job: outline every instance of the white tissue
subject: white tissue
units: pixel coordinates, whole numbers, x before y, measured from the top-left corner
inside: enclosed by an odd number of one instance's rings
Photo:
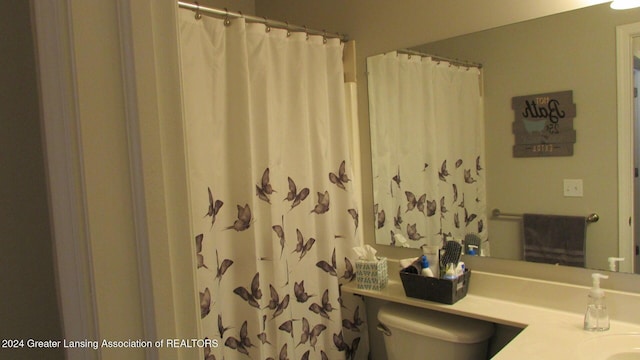
[[[393,235],[395,242],[395,246],[398,247],[404,247],[408,248],[409,247],[407,239],[401,234],[399,233]]]
[[[354,252],[356,253],[359,259],[359,260],[372,261],[377,261],[376,255],[377,251],[376,249],[369,245],[365,245],[364,247],[353,247]]]

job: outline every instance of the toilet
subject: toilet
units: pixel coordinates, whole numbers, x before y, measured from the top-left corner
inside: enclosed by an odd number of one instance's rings
[[[378,313],[379,329],[385,334],[384,339],[388,360],[423,359],[454,360],[476,360],[488,358],[488,339],[494,334],[494,327],[492,323],[395,303],[391,303],[382,307]]]

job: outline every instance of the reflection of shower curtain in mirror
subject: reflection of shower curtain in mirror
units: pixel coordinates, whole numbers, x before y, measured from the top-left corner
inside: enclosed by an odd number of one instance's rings
[[[352,247],[360,245],[361,230],[358,226],[359,201],[353,184],[358,174],[354,173],[346,113],[341,42],[330,38],[325,45],[322,37],[288,32],[237,19],[225,27],[223,20],[204,16],[197,21],[191,11],[180,10],[181,54],[186,136],[193,227],[196,246],[197,278],[200,297],[202,336],[217,340],[219,346],[204,351],[218,359],[301,359],[365,359],[368,352],[365,312],[360,299],[340,292],[340,285],[355,279]]]
[[[445,234],[450,234],[456,239],[462,239],[468,232],[477,234],[485,241],[487,236],[485,184],[483,104],[479,69],[453,66],[447,63],[393,52],[368,58],[367,63],[371,126],[375,209],[377,216],[376,242],[401,246],[394,239],[393,234],[403,234],[409,246],[418,247],[423,244],[439,245]]]

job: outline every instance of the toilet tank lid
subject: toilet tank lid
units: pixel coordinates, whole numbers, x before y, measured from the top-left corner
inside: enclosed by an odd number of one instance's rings
[[[486,340],[494,334],[494,327],[492,323],[479,320],[416,307],[393,303],[383,306],[378,313],[378,320],[392,330],[392,336],[395,329],[445,341],[456,343],[472,344],[481,342]]]

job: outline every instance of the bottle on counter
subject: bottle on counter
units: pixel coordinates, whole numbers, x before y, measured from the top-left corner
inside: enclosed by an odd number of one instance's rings
[[[426,255],[422,255],[421,262],[422,267],[421,271],[421,275],[424,276],[430,277],[434,277],[434,273],[433,272],[430,268],[429,266],[429,262]]]
[[[588,295],[588,301],[587,308],[584,319],[584,330],[591,331],[604,331],[609,330],[610,322],[607,307],[605,301],[605,296],[604,292],[600,287],[600,279],[607,279],[608,276],[597,273],[593,273],[592,276],[593,285]]]

